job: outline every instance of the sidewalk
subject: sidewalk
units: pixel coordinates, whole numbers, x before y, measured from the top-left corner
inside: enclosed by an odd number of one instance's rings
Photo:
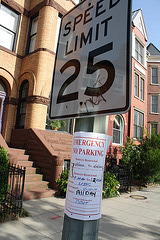
[[[102,200],[102,217],[100,221],[99,240],[130,240],[134,239],[139,240],[160,240],[160,185],[155,185],[157,186],[147,188],[141,191],[137,191],[130,193],[123,194],[119,197],[106,199]],[[22,218],[17,221],[13,221],[0,224],[0,240],[52,240],[61,240],[63,221],[63,214],[65,199],[50,197],[52,198],[46,198],[35,200],[24,201],[23,207],[32,215],[26,218]],[[143,196],[147,199],[139,199],[139,196]],[[137,195],[133,198],[129,197],[132,195]]]

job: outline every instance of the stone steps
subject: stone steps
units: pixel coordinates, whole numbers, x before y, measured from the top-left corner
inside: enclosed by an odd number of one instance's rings
[[[43,176],[44,175],[40,174],[40,169],[35,166],[36,165],[35,161],[32,161],[31,159],[31,155],[26,154],[26,151],[21,149],[11,148],[10,147],[11,156],[13,164],[15,162],[17,166],[26,168],[25,181],[24,188],[23,199],[26,200],[38,198],[47,197],[53,196],[55,192],[54,190],[48,188],[48,182],[43,180]]]
[[[25,177],[25,181],[28,182],[42,181],[43,180],[43,176],[40,174],[35,174],[37,173],[33,174],[35,173],[28,174],[28,172]]]
[[[51,197],[55,195],[55,190],[49,189],[42,190],[41,188],[37,188],[35,189],[25,190],[24,192],[23,199],[26,200],[36,199],[40,198],[44,198]]]
[[[41,192],[44,188],[45,190],[48,189],[48,182],[46,181],[39,181],[35,180],[37,181],[32,182],[34,181],[29,181],[25,182],[24,190],[31,190],[35,189],[33,190],[37,189],[41,189]]]

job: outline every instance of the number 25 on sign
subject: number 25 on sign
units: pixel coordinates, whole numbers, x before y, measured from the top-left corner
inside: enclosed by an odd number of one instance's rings
[[[69,12],[62,18],[57,49],[53,76],[52,93],[50,108],[50,118],[57,119],[59,118],[91,116],[99,114],[110,114],[126,112],[130,105],[130,58],[131,14],[131,0],[91,0],[89,1],[84,1]]]

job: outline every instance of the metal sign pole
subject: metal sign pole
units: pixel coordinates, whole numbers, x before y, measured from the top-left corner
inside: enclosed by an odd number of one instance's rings
[[[64,213],[65,213],[63,227],[62,240],[98,240],[99,220],[101,217],[102,193],[103,183],[103,175],[105,160],[106,152],[110,143],[111,137],[107,135],[98,133],[88,132],[83,132],[75,132],[73,136],[72,143],[71,159],[70,170],[67,189],[65,208]]]
[[[65,214],[64,217],[63,231],[62,236],[62,240],[98,240],[99,223],[99,219],[97,220],[85,221],[73,219],[69,217]]]
[[[50,103],[50,111],[49,115],[51,119],[71,118],[93,116],[108,114],[125,113],[130,107],[130,80],[131,58],[131,18],[132,0],[120,1],[122,0],[86,0],[79,4],[68,12],[62,19],[56,55],[52,86],[52,97]],[[105,136],[100,135],[94,136],[89,132],[81,135],[77,135],[72,150],[71,164],[71,169],[68,183],[67,192],[62,240],[94,240],[98,239],[98,234],[99,220],[101,216],[101,203],[102,199],[101,194],[102,190],[105,155],[108,147],[110,142]]]

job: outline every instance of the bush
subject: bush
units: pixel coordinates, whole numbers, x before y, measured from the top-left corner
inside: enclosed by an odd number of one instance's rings
[[[0,202],[2,202],[5,198],[8,188],[8,168],[9,160],[7,151],[5,150],[3,146],[0,149]]]
[[[140,151],[137,150],[137,145],[135,145],[133,139],[128,137],[127,136],[127,140],[125,144],[125,147],[121,147],[121,146],[119,147],[120,151],[122,154],[122,160],[121,162],[123,166],[127,168],[127,170],[131,171],[137,167],[135,166],[139,163],[140,159]]]
[[[105,172],[104,175],[103,188],[102,197],[105,198],[111,197],[120,196],[119,191],[118,192],[119,186],[120,186],[118,180],[117,182],[116,177],[115,175],[108,172]],[[63,171],[59,179],[56,180],[56,184],[57,183],[59,188],[59,192],[58,192],[61,197],[66,197],[67,185],[68,184],[69,170],[67,169],[64,171]]]
[[[68,181],[69,175],[69,170],[67,169],[65,169],[60,176],[60,178],[56,180],[57,185],[58,183],[59,190],[59,194],[61,197],[65,197],[66,195]]]
[[[119,186],[119,182],[116,180],[116,176],[115,175],[110,173],[111,172],[105,172],[104,175],[103,188],[102,197],[105,198],[120,196],[120,194],[118,190],[120,185]]]
[[[134,179],[139,181],[140,185],[145,184],[149,182],[154,182],[158,173],[160,172],[160,134],[156,135],[154,131],[153,131],[151,135],[147,134],[146,136],[141,138],[138,145],[133,144],[133,139],[127,138],[127,142],[125,143],[125,147],[121,147],[120,150],[122,153],[122,164],[128,168],[128,170],[132,171],[133,176],[131,177]]]

